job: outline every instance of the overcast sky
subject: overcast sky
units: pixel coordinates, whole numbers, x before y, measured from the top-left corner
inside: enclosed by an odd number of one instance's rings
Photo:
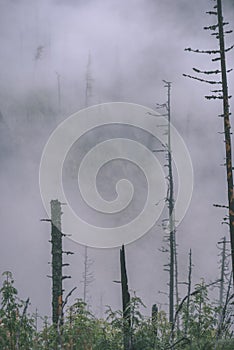
[[[0,271],[12,270],[21,298],[30,297],[33,311],[37,307],[41,315],[50,314],[51,292],[51,281],[45,276],[50,274],[50,243],[50,228],[48,223],[43,223],[39,220],[47,217],[41,201],[38,178],[41,154],[49,136],[58,124],[72,114],[85,106],[85,77],[89,53],[91,58],[92,94],[89,100],[90,105],[105,102],[118,101],[131,102],[155,108],[156,103],[165,103],[166,91],[161,79],[172,81],[172,122],[183,137],[189,150],[194,169],[194,191],[191,204],[183,221],[177,229],[177,236],[179,260],[179,280],[184,281],[187,276],[188,251],[192,247],[194,268],[193,283],[197,283],[202,276],[208,281],[218,278],[216,242],[225,235],[228,239],[228,227],[220,223],[227,213],[213,207],[214,203],[227,204],[227,198],[225,177],[224,158],[223,135],[219,134],[223,129],[222,119],[217,117],[221,112],[221,102],[208,102],[204,97],[209,91],[210,86],[184,78],[183,73],[191,74],[193,67],[206,69],[217,67],[217,63],[211,63],[209,57],[184,52],[185,47],[205,49],[217,48],[217,42],[203,27],[215,21],[204,13],[212,7],[213,1],[160,0],[131,0],[127,1],[101,0],[52,0],[48,1],[12,0],[0,0],[0,22],[1,44],[0,57],[1,73],[0,86],[1,200],[1,226]],[[160,221],[147,235],[126,247],[129,287],[137,293],[149,308],[154,303],[166,303],[168,299],[157,291],[167,291],[168,272],[162,271],[169,257],[158,250],[163,244],[164,233]],[[88,253],[93,262],[91,269],[96,280],[89,286],[90,303],[95,314],[102,315],[101,304],[108,304],[116,308],[120,307],[120,286],[112,281],[120,279],[119,262],[119,249],[97,249],[89,248]],[[75,297],[83,297],[81,283],[84,266],[84,247],[65,238],[64,245],[76,254],[64,259],[72,264],[66,271],[73,278],[64,284],[67,292],[74,286],[78,287]],[[138,170],[123,163],[114,164],[103,172],[103,179],[111,178],[111,172],[118,168],[133,179]],[[234,23],[234,0],[223,0],[224,12],[230,23]],[[91,141],[105,136],[105,130],[82,141],[82,151],[91,146]],[[233,73],[229,74],[229,93],[234,93]],[[142,134],[142,142],[149,146],[153,145],[153,140]],[[61,98],[60,107],[58,101],[58,73],[60,78]],[[105,193],[105,183],[99,175],[98,181],[101,189]],[[234,61],[234,52],[228,55],[228,68]],[[233,42],[233,34],[227,40],[227,45]],[[139,192],[138,198],[144,199],[144,195]],[[139,173],[138,181],[144,181]],[[124,137],[128,136],[128,131],[124,131]],[[135,203],[135,210],[140,203]]]

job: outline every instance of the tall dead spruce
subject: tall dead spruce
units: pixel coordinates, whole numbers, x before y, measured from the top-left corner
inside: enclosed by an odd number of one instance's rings
[[[169,269],[170,276],[169,291],[170,289],[169,298],[169,320],[171,324],[173,324],[174,318],[174,292],[176,288],[177,304],[178,302],[178,274],[176,250],[175,237],[175,229],[174,206],[174,184],[173,179],[172,160],[171,137],[171,101],[170,103],[171,95],[171,83],[164,80],[168,93],[167,109],[168,117],[168,143],[167,147],[168,169],[168,178],[169,184],[167,200],[168,201],[169,217],[169,229],[170,231],[169,235],[170,257],[170,264]]]
[[[165,132],[167,135],[167,144],[163,150],[153,150],[156,152],[165,151],[166,155],[168,171],[168,176],[166,177],[168,181],[168,189],[167,194],[166,201],[168,205],[169,214],[169,218],[163,220],[163,223],[168,222],[169,234],[167,238],[169,243],[169,264],[166,264],[166,271],[169,271],[169,320],[172,327],[174,320],[174,307],[175,303],[174,298],[174,293],[176,297],[176,304],[179,304],[178,277],[177,251],[176,238],[175,218],[174,207],[174,188],[173,171],[172,158],[171,135],[171,82],[163,80],[165,84],[164,86],[167,90],[167,102],[163,104],[157,104],[157,109],[166,108],[166,114],[161,115],[166,116],[168,121],[166,125],[167,130]],[[179,328],[179,317],[177,320],[177,328]],[[168,252],[168,249],[164,249],[163,251]]]
[[[90,269],[93,263],[93,260],[89,258],[88,249],[87,245],[84,248],[84,271],[82,275],[83,277],[82,284],[83,282],[83,300],[87,307],[88,307],[88,286],[94,281],[94,277],[92,271],[91,273]],[[92,93],[93,87],[92,85],[94,80],[92,76],[91,63],[92,63],[91,58],[91,53],[89,52],[87,65],[86,68],[86,72],[85,99],[85,108],[89,107],[91,103]]]
[[[222,0],[214,0],[216,3],[212,11],[207,11],[208,14],[217,18],[217,23],[203,28],[211,31],[211,35],[216,37],[220,47],[216,50],[203,50],[187,48],[184,50],[192,52],[217,56],[211,59],[213,62],[220,61],[220,69],[204,71],[193,67],[193,71],[204,76],[220,75],[221,79],[220,81],[214,80],[209,80],[194,76],[184,74],[184,76],[213,85],[219,86],[221,87],[211,91],[213,95],[205,96],[208,100],[215,99],[221,99],[223,103],[223,112],[222,116],[224,121],[225,153],[226,162],[225,164],[226,168],[228,191],[229,226],[231,247],[232,265],[232,270],[234,270],[234,203],[233,180],[232,154],[231,143],[231,131],[229,105],[229,99],[232,97],[228,95],[227,73],[229,73],[233,69],[226,70],[226,52],[230,51],[234,46],[233,45],[225,49],[225,35],[234,32],[231,30],[225,30],[224,27],[229,24],[223,20],[222,7]],[[233,275],[233,286],[234,284],[234,273]]]

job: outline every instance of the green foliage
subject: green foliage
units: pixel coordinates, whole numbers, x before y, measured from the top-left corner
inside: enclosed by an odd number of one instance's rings
[[[47,316],[44,320],[44,325],[40,331],[36,331],[35,320],[26,313],[26,303],[18,299],[12,276],[10,272],[3,273],[5,279],[0,290],[1,297],[0,320],[0,350],[55,350],[59,349],[68,350],[124,350],[123,339],[124,320],[122,311],[114,311],[108,306],[105,319],[97,319],[87,310],[87,306],[81,299],[77,299],[74,304],[65,311],[64,323],[57,328],[49,324]],[[175,332],[173,342],[171,336],[171,327],[167,315],[163,310],[159,310],[154,318],[142,316],[141,309],[145,307],[140,298],[135,295],[131,298],[129,306],[129,313],[131,320],[131,336],[132,350],[169,350],[175,343],[174,350],[207,350],[211,349],[222,350],[230,350],[234,348],[234,342],[229,331],[225,333],[225,339],[217,340],[217,331],[218,323],[217,319],[218,309],[209,300],[207,288],[203,282],[196,286],[196,292],[190,297],[189,310],[185,304],[180,311],[180,330]],[[185,335],[185,325],[188,320],[188,327]]]
[[[33,322],[31,318],[27,317],[26,313],[28,301],[25,303],[17,297],[17,291],[14,286],[14,281],[11,273],[7,271],[3,273],[3,277],[5,277],[2,288],[0,289],[1,297],[0,320],[0,348],[3,350],[11,350],[20,349],[24,350],[32,348],[33,340],[33,335],[34,331]]]
[[[216,335],[217,319],[216,315],[217,313],[217,308],[213,306],[209,303],[207,287],[206,289],[204,282],[200,284],[196,285],[195,290],[198,292],[191,297],[189,309],[189,315],[187,315],[187,310],[184,308],[182,312],[182,318],[184,321],[187,316],[188,318],[188,327],[187,336],[190,340],[191,344],[196,344],[198,347],[198,349],[208,349]]]

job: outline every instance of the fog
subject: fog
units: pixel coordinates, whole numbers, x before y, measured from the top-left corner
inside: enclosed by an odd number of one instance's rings
[[[0,56],[1,72],[0,87],[1,199],[1,226],[0,271],[12,270],[21,299],[30,297],[32,312],[37,308],[42,316],[51,313],[51,280],[45,276],[50,274],[50,224],[39,220],[48,217],[41,201],[38,176],[41,154],[49,136],[60,122],[86,105],[85,93],[88,56],[91,60],[89,73],[92,79],[88,105],[116,101],[130,102],[155,108],[156,103],[165,103],[167,93],[162,80],[172,81],[172,122],[184,139],[189,150],[194,169],[194,190],[191,204],[184,219],[177,229],[179,280],[184,282],[187,277],[188,252],[192,247],[193,259],[193,285],[203,278],[208,282],[218,278],[218,252],[216,244],[224,235],[228,238],[228,225],[221,225],[226,212],[213,206],[214,203],[227,204],[227,196],[224,164],[224,145],[222,131],[224,122],[218,116],[222,111],[221,101],[207,101],[203,95],[209,95],[210,86],[183,77],[183,73],[191,74],[193,67],[208,70],[219,65],[211,62],[210,57],[184,52],[185,47],[208,49],[217,48],[217,42],[203,27],[215,20],[204,12],[211,9],[212,1],[159,0],[99,1],[52,0],[48,1],[10,0],[0,0],[0,22],[1,44]],[[130,289],[138,295],[148,307],[146,314],[154,302],[166,309],[167,297],[158,291],[167,292],[168,273],[163,270],[168,261],[168,255],[158,250],[162,247],[164,234],[160,220],[150,231],[140,239],[126,246],[127,264]],[[117,308],[121,307],[120,286],[112,281],[120,279],[119,258],[119,249],[100,249],[88,248],[88,254],[93,263],[90,269],[95,280],[89,286],[89,300],[93,313],[103,316],[105,304]],[[65,257],[65,261],[72,263],[65,272],[73,277],[64,284],[67,293],[74,285],[78,287],[72,298],[83,297],[82,276],[84,268],[84,247],[65,238],[64,246],[75,253],[72,257]],[[99,175],[97,181],[104,196],[111,195],[111,186],[116,184],[116,171],[139,183],[145,183],[142,174],[124,162],[117,161]],[[119,129],[118,134],[130,138],[137,137],[150,148],[158,143],[145,134],[139,136],[137,131]],[[94,141],[107,137],[104,129],[103,130],[88,136],[77,149],[83,152],[91,147]],[[224,1],[224,12],[230,24],[234,23],[234,1]],[[143,185],[138,192],[139,202],[134,202],[136,211],[144,200]],[[233,73],[229,73],[229,93],[234,94]],[[65,186],[72,194],[71,181],[64,176]],[[234,51],[228,54],[228,68],[234,61]],[[227,45],[233,42],[233,34],[227,38]],[[116,131],[111,129],[108,137],[115,135]],[[111,182],[106,183],[111,177],[111,171],[115,176]],[[234,102],[230,100],[231,112]],[[182,286],[181,297],[185,293]],[[60,83],[60,96],[57,90]],[[165,209],[163,217],[168,215]],[[160,154],[160,162],[164,161]]]

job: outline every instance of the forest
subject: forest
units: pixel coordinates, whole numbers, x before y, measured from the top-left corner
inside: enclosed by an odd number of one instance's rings
[[[234,350],[234,216],[232,118],[233,62],[233,45],[234,4],[227,0],[207,0],[187,8],[184,0],[178,0],[178,7],[169,0],[164,3],[149,1],[141,1],[119,4],[96,0],[84,1],[45,1],[33,5],[26,0],[2,5],[2,27],[7,38],[3,39],[4,54],[0,54],[6,86],[1,85],[0,137],[2,170],[0,175],[3,206],[1,213],[2,226],[0,260],[0,350],[210,350]],[[164,37],[167,50],[157,57],[151,45],[162,43],[162,32],[152,37],[145,48],[146,34],[154,30],[156,10],[167,15],[163,22],[174,22],[169,7],[174,6],[176,20]],[[128,24],[132,21],[134,35],[139,34],[138,52],[131,43],[132,35],[124,48],[128,54],[121,53],[109,37],[108,28],[124,41],[125,33],[120,33],[122,23]],[[95,46],[96,36],[89,24],[97,20],[98,29],[102,19],[110,46],[104,51],[108,57],[95,65],[95,56],[103,57],[102,44]],[[83,57],[79,67],[66,57],[76,57],[71,31],[80,28],[78,55]],[[178,38],[189,26],[193,26],[186,40],[173,45],[174,39],[167,46],[167,35]],[[11,64],[8,40],[15,35],[17,51]],[[46,12],[53,9],[56,21],[63,19],[59,39],[51,16]],[[181,51],[185,57],[178,69],[171,57],[175,45],[175,56]],[[54,58],[63,50],[66,46],[68,52],[61,61]],[[148,28],[142,37],[139,33],[140,21]],[[194,23],[187,21],[183,15],[187,16],[194,9]],[[29,24],[24,24],[27,12],[33,33],[29,34]],[[10,29],[8,18],[16,20],[15,29]],[[73,67],[82,71],[78,81]],[[88,49],[81,41],[85,39],[87,33]],[[81,32],[87,18],[87,31]],[[133,63],[136,53],[142,58]],[[121,25],[112,27],[117,18]],[[134,88],[126,87],[128,79]],[[16,68],[16,56],[21,66]],[[62,190],[55,187],[62,182]],[[184,24],[176,29],[183,18]],[[81,27],[76,27],[78,17]],[[123,68],[132,72],[127,75]],[[157,92],[152,92],[155,83]],[[76,189],[78,183],[80,199]],[[75,221],[76,214],[81,221]],[[29,51],[32,57],[26,58]]]

